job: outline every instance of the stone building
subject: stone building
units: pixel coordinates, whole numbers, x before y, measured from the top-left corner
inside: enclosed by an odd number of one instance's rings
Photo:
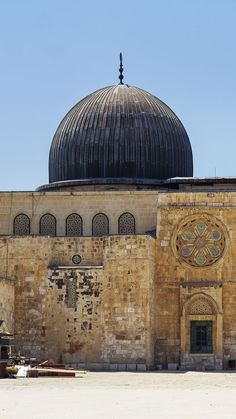
[[[49,158],[49,183],[31,192],[0,192],[0,320],[4,321],[9,332],[15,335],[15,350],[26,356],[33,356],[43,360],[51,358],[68,364],[100,369],[141,370],[177,365],[185,370],[200,367],[219,369],[234,365],[236,357],[236,277],[234,262],[236,256],[236,178],[194,178],[191,145],[183,125],[171,109],[156,97],[138,88],[123,84],[122,66],[119,84],[101,89],[83,99],[69,111],[59,126],[52,141]]]

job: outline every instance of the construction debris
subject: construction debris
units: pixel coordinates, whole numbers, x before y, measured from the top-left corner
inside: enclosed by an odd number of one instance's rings
[[[67,367],[63,364],[57,363],[53,360],[47,360],[39,363],[34,359],[27,359],[21,356],[17,355],[16,357],[12,356],[11,359],[3,360],[0,361],[0,378],[17,378],[50,377],[82,377],[87,372],[85,371],[77,370],[71,367]]]

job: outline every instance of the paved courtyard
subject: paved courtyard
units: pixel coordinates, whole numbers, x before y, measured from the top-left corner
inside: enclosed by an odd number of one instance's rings
[[[60,419],[64,418],[71,419],[116,419],[145,418],[150,419],[154,418],[209,419],[214,418],[231,419],[236,418],[236,377],[235,373],[169,372],[147,373],[131,373],[127,372],[109,373],[89,372],[81,378],[24,378],[0,380],[0,419]]]

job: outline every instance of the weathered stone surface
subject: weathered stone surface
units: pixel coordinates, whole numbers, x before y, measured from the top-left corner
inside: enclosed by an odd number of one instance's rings
[[[137,364],[137,371],[146,371],[147,370],[147,366],[144,364]]]
[[[155,191],[143,191],[117,190],[99,191],[98,186],[96,191],[84,191],[82,186],[79,192],[75,190],[71,191],[35,192],[0,192],[0,223],[1,229],[0,234],[13,234],[13,223],[16,215],[23,213],[29,217],[31,226],[31,234],[39,234],[39,225],[40,219],[43,214],[50,213],[55,216],[57,223],[56,229],[59,236],[65,236],[65,231],[66,219],[69,214],[75,213],[79,213],[83,221],[83,235],[88,236],[92,235],[92,220],[95,214],[102,212],[107,215],[109,222],[109,230],[110,234],[118,234],[118,220],[120,215],[128,211],[134,215],[136,222],[136,232],[141,235],[147,231],[155,229],[156,221],[156,209],[158,193]],[[9,213],[9,208],[13,209]]]
[[[28,237],[10,238],[8,244],[8,254],[11,259],[9,273],[17,278],[15,285],[15,338],[17,349],[27,356],[35,356],[42,359],[52,358],[64,363],[93,363],[97,369],[108,363],[117,363],[126,364],[141,358],[150,364],[150,313],[151,307],[149,303],[153,281],[153,274],[150,266],[153,262],[155,243],[154,239],[148,236],[116,236],[103,238],[85,237],[72,238],[46,237]],[[71,266],[71,256],[75,253],[81,254],[82,260],[80,265]],[[2,273],[6,268],[6,262],[4,246],[0,250],[0,258]]]
[[[65,192],[65,202],[62,192],[25,194],[0,193],[0,224],[4,234],[12,233],[11,227],[15,214],[26,211],[32,218],[33,232],[37,232],[38,220],[43,213],[57,211],[59,237],[31,236],[0,236],[0,316],[6,323],[9,330],[15,332],[16,348],[24,354],[45,359],[51,358],[74,365],[84,365],[93,364],[114,370],[127,370],[130,364],[138,370],[158,366],[166,368],[171,364],[179,364],[181,369],[194,369],[202,367],[209,369],[227,367],[229,360],[236,360],[236,266],[234,262],[236,251],[236,192],[229,192],[209,194],[204,192],[176,192],[159,194],[152,192],[114,193],[114,202],[110,200],[114,192],[90,193],[75,192],[75,197],[69,192]],[[194,266],[186,262],[176,247],[176,239],[179,227],[193,219],[202,219],[206,216],[220,226],[222,240],[221,253],[209,266]],[[84,211],[85,230],[89,234],[92,214],[111,211],[111,232],[117,233],[117,217],[120,212],[129,210],[136,215],[137,231],[143,232],[146,227],[156,228],[157,239],[144,234],[136,235],[114,235],[103,237],[65,237],[63,231],[66,216],[70,207],[70,212],[76,211],[76,205]],[[208,354],[192,354],[190,344],[190,321],[212,321],[213,351]],[[82,259],[80,265],[74,265],[71,258],[78,253]],[[10,216],[7,209],[12,198],[12,209]]]
[[[132,363],[128,363],[127,366],[127,371],[136,371],[137,369],[137,365]]]
[[[234,237],[236,233],[235,224],[235,211],[236,193],[215,193],[214,200],[205,193],[189,193],[160,194],[157,213],[157,235],[156,248],[157,270],[156,294],[157,298],[155,333],[157,337],[156,344],[156,362],[166,366],[170,363],[181,363],[182,368],[189,369],[196,368],[199,364],[209,369],[222,367],[222,359],[228,352],[232,357],[236,357],[234,351],[235,337],[229,336],[234,328],[232,318],[235,314],[234,296],[236,281],[235,267],[232,263],[233,255],[236,251]],[[200,219],[204,214],[210,219],[218,221],[223,229],[226,241],[226,245],[223,256],[209,267],[196,267],[188,265],[175,251],[175,239],[178,226],[190,219]],[[191,320],[211,320],[213,324],[213,354],[190,354],[190,324]],[[195,316],[190,314],[192,302],[203,299],[212,307],[212,314],[205,314],[201,312]],[[215,205],[224,202],[224,206]]]
[[[0,320],[4,320],[7,326],[8,331],[11,333],[15,332],[14,331],[14,312],[15,292],[15,288],[14,286],[15,284],[13,280],[2,277],[2,279],[0,276]]]

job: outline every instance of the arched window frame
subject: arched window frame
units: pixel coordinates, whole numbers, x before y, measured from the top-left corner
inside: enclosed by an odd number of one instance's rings
[[[95,218],[99,215],[100,215],[104,216],[107,222],[107,230],[108,230],[106,234],[99,235],[101,236],[105,235],[109,235],[109,219],[107,215],[103,213],[98,213],[96,214],[95,214],[92,220],[92,235],[95,236],[94,231],[94,224]]]
[[[29,216],[23,213],[21,213],[16,215],[13,221],[13,234],[16,235],[30,235],[31,228],[31,224]],[[26,219],[28,223],[28,233],[26,234],[22,234],[16,233],[16,222],[18,217],[19,217],[22,216],[26,217]]]
[[[182,296],[181,322],[180,326],[181,348],[181,363],[185,363],[186,357],[191,356],[192,361],[190,361],[194,367],[199,361],[199,354],[191,351],[191,321],[212,321],[212,352],[210,355],[222,360],[223,347],[222,342],[223,324],[223,320],[222,301],[218,300],[217,302],[210,294],[203,292],[195,292],[190,296],[188,295],[186,290],[186,294]],[[210,308],[209,313],[205,313],[191,314],[191,311],[193,304],[198,301],[202,301],[207,302]]]
[[[125,211],[127,212],[122,213],[119,217],[118,222],[118,234],[123,234],[121,235],[130,234],[135,234],[136,232],[136,221],[134,215],[132,213]],[[132,217],[134,224],[134,232],[132,233],[122,233],[121,230],[121,219],[124,215],[128,215]]]
[[[53,214],[49,213],[46,213],[42,215],[39,221],[39,234],[42,235],[47,235],[56,236],[57,230],[57,222],[56,218]],[[51,234],[47,233],[46,234],[42,233],[42,219],[47,216],[51,216],[54,220],[55,232],[55,234]]]
[[[68,223],[69,217],[73,216],[71,215],[76,215],[80,221],[81,225],[81,234],[79,235],[73,235],[76,237],[83,236],[83,220],[81,216],[79,215],[81,214],[76,213],[72,213],[68,215],[65,222],[65,232],[66,236],[71,235],[69,234],[68,233]]]

